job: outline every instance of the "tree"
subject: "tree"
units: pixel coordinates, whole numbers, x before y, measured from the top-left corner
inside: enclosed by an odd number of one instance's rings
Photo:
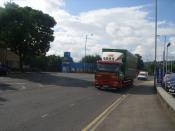
[[[26,62],[29,66],[30,64],[31,70],[47,71],[61,71],[62,60],[60,56],[52,55],[48,56],[42,55],[38,56],[33,57],[35,58],[28,58]]]
[[[151,62],[145,62],[145,65],[144,63],[145,67],[146,71],[147,70],[150,75],[153,75],[154,73],[154,66],[155,68],[154,63],[153,61]]]
[[[47,56],[47,60],[48,66],[49,71],[61,71],[61,66],[62,62],[61,57],[54,55],[49,55],[51,56]]]
[[[54,40],[53,32],[53,28],[56,24],[55,19],[47,14],[46,14],[41,11],[35,10],[29,7],[20,7],[14,3],[7,3],[4,8],[0,8],[0,44],[5,43],[7,48],[9,48],[19,56],[20,60],[20,68],[22,71],[23,67],[23,62],[26,58],[31,57],[33,57],[37,55],[45,55],[47,51],[48,51],[50,47],[50,43]]]
[[[94,63],[94,64],[99,60],[101,60],[101,57],[98,55],[92,56],[94,55],[89,55],[87,56],[82,58],[81,62],[86,63]]]
[[[135,54],[135,57],[136,55],[138,59],[137,62],[137,69],[140,70],[144,70],[144,63],[142,59],[142,56],[138,54]]]

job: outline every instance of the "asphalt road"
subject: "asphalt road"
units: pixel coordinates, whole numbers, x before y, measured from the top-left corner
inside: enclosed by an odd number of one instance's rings
[[[88,74],[50,73],[29,73],[27,74],[11,74],[7,77],[0,77],[0,131],[77,131],[82,129],[88,125],[92,121],[115,101],[125,94],[132,93],[131,89],[125,89],[117,91],[99,91],[93,87],[94,76],[92,74]],[[167,128],[165,129],[172,129],[173,127],[171,122],[166,114],[161,109],[158,114],[157,120],[161,118],[165,119]],[[133,89],[137,87],[141,82],[136,81],[135,85],[136,85]],[[144,95],[150,92],[141,92],[136,92]],[[158,104],[156,104],[157,109],[162,107]],[[101,125],[107,125],[102,123],[99,127],[100,130]],[[129,102],[130,99],[128,99],[125,103]],[[145,106],[146,109],[146,105],[142,104],[141,106]],[[152,94],[156,96],[153,92]]]

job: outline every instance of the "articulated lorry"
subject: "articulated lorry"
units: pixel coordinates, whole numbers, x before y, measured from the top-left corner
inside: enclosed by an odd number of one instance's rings
[[[112,89],[122,88],[127,86],[131,86],[133,83],[134,78],[136,78],[137,74],[137,57],[129,52],[129,51],[122,49],[102,49],[102,60],[98,61],[97,62],[97,70],[95,74],[95,87],[99,88],[97,89],[107,88]]]

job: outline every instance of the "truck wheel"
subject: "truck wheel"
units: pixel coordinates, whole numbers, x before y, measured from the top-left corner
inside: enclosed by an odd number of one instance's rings
[[[99,87],[96,89],[101,90],[103,89]]]
[[[94,87],[100,90],[101,89],[100,86],[96,86]]]

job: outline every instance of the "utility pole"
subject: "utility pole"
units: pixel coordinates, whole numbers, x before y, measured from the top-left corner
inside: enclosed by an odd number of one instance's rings
[[[154,68],[154,88],[156,88],[156,76],[157,62],[157,0],[155,0],[155,55]]]
[[[86,35],[85,40],[85,50],[84,63],[84,72],[86,72],[86,49],[87,39],[88,35]]]
[[[86,49],[88,37],[88,34],[86,34],[85,39],[85,50],[84,63],[84,72],[86,72]],[[93,34],[89,34],[92,36],[93,36]]]
[[[168,48],[167,46],[166,57],[166,74],[168,70]]]
[[[164,45],[163,58],[163,75],[165,75],[165,54],[166,42],[166,34],[164,37]]]
[[[168,48],[171,44],[170,41],[167,45],[167,49],[166,58],[166,73],[168,70]]]
[[[171,58],[171,60],[171,74],[172,72],[172,66],[173,62]]]

